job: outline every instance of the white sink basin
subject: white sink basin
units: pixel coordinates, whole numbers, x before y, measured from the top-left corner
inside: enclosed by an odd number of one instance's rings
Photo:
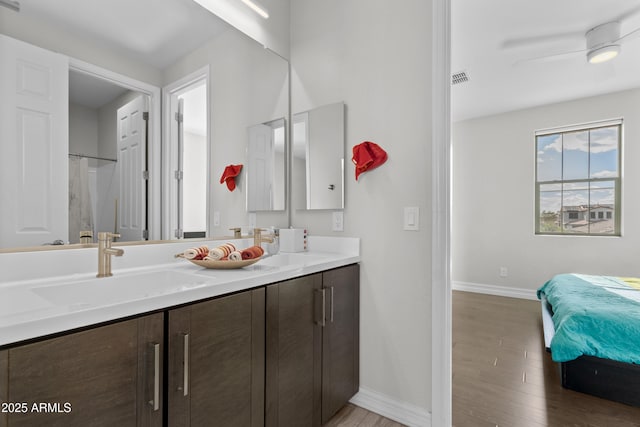
[[[65,306],[82,306],[107,305],[120,302],[132,301],[205,286],[211,283],[212,276],[206,278],[175,271],[167,270],[130,274],[116,275],[109,277],[59,283],[31,288],[32,292],[53,304]]]
[[[16,315],[17,314],[31,311],[35,311],[48,308],[53,306],[50,302],[32,294],[28,289],[16,287],[17,288],[8,288],[2,289],[2,297],[0,300],[0,317]]]

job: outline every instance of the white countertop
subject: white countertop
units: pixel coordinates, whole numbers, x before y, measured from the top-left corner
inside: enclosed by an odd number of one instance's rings
[[[219,270],[202,268],[183,259],[176,259],[172,255],[194,245],[190,243],[164,244],[126,247],[122,259],[130,256],[125,268],[118,268],[117,257],[113,261],[113,277],[96,279],[94,270],[89,273],[87,265],[80,262],[83,258],[92,255],[97,259],[97,249],[90,248],[74,250],[16,254],[0,254],[0,268],[2,272],[0,287],[0,347],[35,338],[141,314],[261,286],[359,262],[359,239],[309,236],[309,251],[291,254],[282,253],[261,260],[250,266],[235,270]],[[20,281],[18,269],[30,265],[37,272],[24,272],[25,279]],[[213,247],[224,241],[198,242]],[[46,276],[47,269],[63,274]],[[245,241],[245,247],[253,244]]]

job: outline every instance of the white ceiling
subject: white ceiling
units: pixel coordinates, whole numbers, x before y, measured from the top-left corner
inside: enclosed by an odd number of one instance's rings
[[[67,32],[81,38],[99,40],[106,46],[128,57],[136,58],[161,70],[228,28],[227,24],[191,0],[20,0],[21,9],[19,13],[38,19],[45,19],[49,22],[63,27]]]
[[[128,89],[116,85],[109,81],[97,78],[93,76],[75,71],[70,70],[69,75],[69,102],[94,109],[98,109],[103,106],[114,100],[120,95],[125,93]]]
[[[559,59],[540,61],[523,61],[556,53],[586,49],[584,34],[595,26],[621,18],[621,35],[640,27],[640,0],[452,0],[452,73],[466,71],[470,78],[468,82],[452,86],[452,120],[457,121],[557,102],[640,87],[640,36],[624,42],[620,56],[609,62],[601,64],[589,64],[586,60],[586,52]]]
[[[20,14],[63,28],[65,32],[76,37],[97,42],[101,46],[111,49],[124,57],[131,58],[161,70],[229,28],[228,24],[204,9],[192,0],[87,0],[20,0]],[[70,72],[70,101],[91,108],[100,108],[127,90],[112,83],[81,73]]]

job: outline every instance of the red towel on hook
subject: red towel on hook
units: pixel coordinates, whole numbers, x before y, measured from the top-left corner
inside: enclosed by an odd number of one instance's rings
[[[239,164],[240,165],[230,165],[226,166],[224,171],[220,179],[220,184],[226,182],[227,186],[230,191],[234,191],[236,187],[235,178],[239,174],[242,169],[243,165]]]
[[[376,168],[386,162],[388,156],[385,150],[375,143],[369,141],[365,141],[354,146],[352,150],[353,154],[352,161],[355,165],[355,177],[357,181],[359,176],[363,172]]]

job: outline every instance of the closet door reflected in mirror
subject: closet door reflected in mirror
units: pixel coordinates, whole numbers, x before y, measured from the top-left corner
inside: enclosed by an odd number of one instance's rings
[[[320,107],[304,112],[293,115],[292,122],[293,159],[292,164],[292,192],[296,209],[344,209],[344,103],[337,103]]]
[[[279,119],[249,127],[248,132],[247,163],[247,211],[251,212],[260,211],[276,211],[285,209],[285,154],[286,140],[285,119]]]

